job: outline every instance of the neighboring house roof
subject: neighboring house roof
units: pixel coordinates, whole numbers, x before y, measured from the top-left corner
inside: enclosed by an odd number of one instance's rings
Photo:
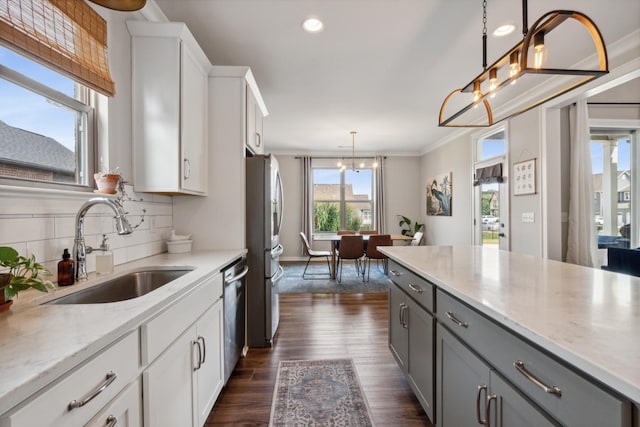
[[[333,200],[340,201],[340,184],[314,184],[314,200],[322,200],[326,201]],[[359,200],[368,201],[370,197],[366,194],[354,194],[352,184],[345,184],[345,200]]]
[[[630,175],[630,171],[624,170],[618,172],[617,179],[617,192],[623,192],[630,191],[630,186],[631,182]],[[598,193],[603,191],[602,188],[602,174],[601,173],[597,174],[593,174],[593,178],[594,192]]]
[[[17,163],[37,168],[67,172],[68,173],[75,173],[75,153],[61,144],[53,138],[38,134],[11,126],[0,120],[0,163],[5,162]]]

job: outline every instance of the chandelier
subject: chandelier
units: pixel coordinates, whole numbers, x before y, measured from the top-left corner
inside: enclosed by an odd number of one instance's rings
[[[527,0],[522,1],[523,40],[504,54],[487,68],[486,0],[483,1],[483,32],[482,37],[483,71],[464,87],[452,91],[443,101],[439,116],[439,126],[456,127],[486,127],[529,110],[603,75],[608,73],[608,59],[605,45],[599,30],[592,20],[580,12],[568,10],[554,10],[543,15],[529,29],[527,23]],[[592,69],[556,68],[547,63],[547,54],[553,47],[545,45],[545,39],[549,40],[548,35],[566,22],[576,22],[584,28],[594,44],[598,66]],[[535,87],[536,96],[528,99],[525,91],[530,90]],[[451,108],[452,103],[457,110],[447,115],[447,107]],[[556,81],[550,82],[549,76],[555,76]],[[521,100],[526,98],[526,103],[516,104]],[[562,83],[560,88],[556,89],[558,82]],[[556,59],[562,55],[555,52]],[[546,76],[546,80],[540,80]]]
[[[367,167],[363,159],[359,159],[358,168],[356,168],[355,147],[355,135],[358,133],[355,131],[351,131],[350,133],[352,136],[352,152],[351,167],[352,171],[357,172],[361,172],[358,170]],[[337,164],[341,171],[346,170],[347,166],[342,158]],[[375,160],[370,167],[377,168],[378,164]]]

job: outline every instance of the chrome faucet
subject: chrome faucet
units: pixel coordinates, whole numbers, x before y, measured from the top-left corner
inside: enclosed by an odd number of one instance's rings
[[[85,244],[84,233],[84,219],[87,212],[92,206],[99,204],[104,204],[110,207],[116,214],[114,218],[118,235],[126,235],[132,233],[132,229],[126,217],[122,206],[118,201],[102,197],[98,197],[91,199],[84,203],[76,215],[75,224],[75,238],[73,251],[76,263],[76,270],[75,275],[77,280],[82,280],[87,278],[86,265],[86,255],[94,249]]]

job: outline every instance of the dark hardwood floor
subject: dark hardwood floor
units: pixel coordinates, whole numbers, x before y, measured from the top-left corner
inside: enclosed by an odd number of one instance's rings
[[[369,293],[364,294],[284,294],[280,296],[281,316],[279,330],[273,347],[265,349],[250,349],[246,357],[241,359],[215,405],[205,425],[210,426],[267,426],[269,421],[273,390],[280,360],[318,359],[325,358],[353,358],[361,383],[369,405],[375,426],[432,426],[414,395],[388,349],[387,293]]]

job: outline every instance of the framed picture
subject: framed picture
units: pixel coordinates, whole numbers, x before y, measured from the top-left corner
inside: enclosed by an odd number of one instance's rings
[[[521,195],[536,194],[536,171],[535,158],[518,163],[514,163],[513,168],[513,179],[512,177],[514,195]]]
[[[433,216],[451,216],[452,190],[452,172],[439,175],[428,179],[426,187],[426,214]]]

